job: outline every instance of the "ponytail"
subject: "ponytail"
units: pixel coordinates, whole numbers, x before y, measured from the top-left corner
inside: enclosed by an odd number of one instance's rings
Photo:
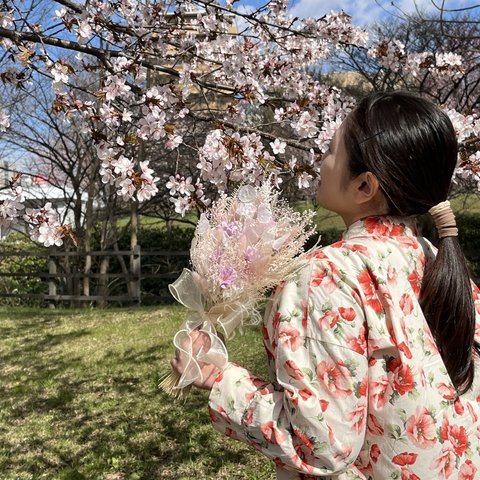
[[[459,395],[465,393],[472,385],[474,378],[474,353],[480,354],[480,345],[474,340],[475,324],[476,318],[469,272],[463,252],[456,236],[448,236],[440,238],[436,259],[427,265],[422,283],[420,298],[420,304],[450,377]]]

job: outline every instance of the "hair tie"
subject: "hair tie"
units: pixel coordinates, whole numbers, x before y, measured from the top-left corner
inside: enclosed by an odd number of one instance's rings
[[[451,208],[450,202],[447,200],[436,205],[429,209],[429,212],[433,218],[437,229],[439,239],[446,237],[453,236],[458,236],[458,231],[454,214]]]

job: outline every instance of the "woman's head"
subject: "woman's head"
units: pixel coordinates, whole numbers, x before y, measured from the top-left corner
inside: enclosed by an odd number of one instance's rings
[[[372,172],[376,178],[388,204],[388,213],[396,215],[410,215],[426,213],[431,207],[447,198],[457,158],[457,143],[454,129],[447,115],[431,102],[416,95],[404,92],[392,92],[388,93],[374,93],[364,98],[348,116],[342,126],[342,134],[348,166],[352,179],[365,172]]]

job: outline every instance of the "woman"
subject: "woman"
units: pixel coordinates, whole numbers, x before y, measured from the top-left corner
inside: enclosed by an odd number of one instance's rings
[[[281,286],[271,300],[262,331],[272,379],[265,382],[239,366],[230,363],[221,373],[211,365],[203,365],[204,380],[196,385],[211,390],[209,404],[213,426],[228,436],[249,443],[277,463],[277,479],[339,478],[344,479],[480,479],[480,374],[479,370],[480,292],[472,283],[458,242],[454,216],[446,200],[457,158],[457,142],[452,124],[443,112],[428,101],[409,93],[375,93],[363,99],[339,128],[322,160],[318,204],[341,215],[347,227],[340,242],[316,250],[296,279]],[[436,222],[439,239],[438,251],[416,231],[415,216],[430,212]],[[195,347],[208,349],[207,339],[195,333]],[[181,372],[183,367],[176,358],[171,364]]]

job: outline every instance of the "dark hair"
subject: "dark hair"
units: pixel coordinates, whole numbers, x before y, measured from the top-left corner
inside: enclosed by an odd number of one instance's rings
[[[428,213],[429,208],[447,199],[457,159],[457,141],[453,126],[447,115],[430,101],[412,93],[398,92],[373,93],[362,100],[345,120],[344,139],[352,178],[368,170],[375,175],[388,202],[390,214],[408,216]],[[475,323],[475,313],[469,271],[457,237],[446,237],[439,240],[437,258],[428,264],[423,277],[420,298],[420,304],[452,381],[460,395],[468,390],[472,384],[474,376],[474,352],[480,353],[480,345],[474,341]]]

